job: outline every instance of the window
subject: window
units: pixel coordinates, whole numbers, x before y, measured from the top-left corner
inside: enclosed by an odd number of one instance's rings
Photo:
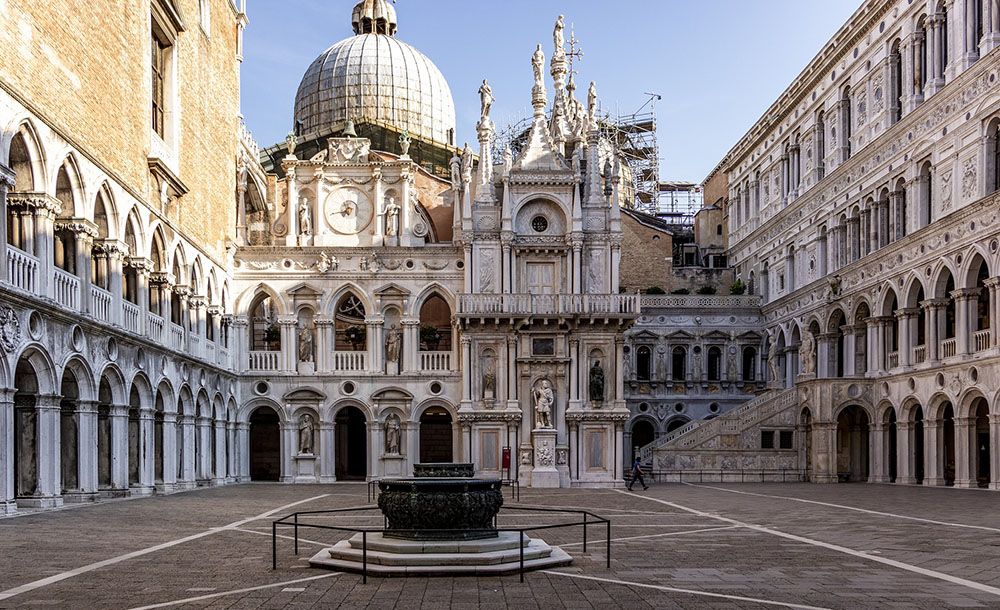
[[[793,449],[793,431],[789,430],[783,430],[779,432],[779,449]]]
[[[749,347],[744,347],[742,354],[742,380],[746,382],[755,380],[756,360],[756,348],[747,346]]]
[[[636,357],[636,379],[642,381],[648,381],[651,376],[651,349],[647,346],[641,346],[637,348]]]
[[[532,355],[537,356],[550,356],[554,355],[554,339],[548,338],[536,338],[532,340]]]
[[[152,128],[161,138],[165,136],[165,92],[166,70],[166,54],[168,48],[155,33],[151,37],[151,43],[152,107]]]
[[[843,143],[844,155],[842,161],[848,160],[851,155],[851,141],[853,125],[852,104],[850,87],[845,87],[842,92],[841,103],[842,125]]]
[[[547,230],[548,226],[548,220],[543,216],[539,215],[534,217],[531,221],[531,226],[534,231],[539,233],[543,233]]]
[[[986,149],[987,178],[990,182],[986,191],[987,194],[1000,190],[1000,118],[994,118],[987,128],[987,151]]]
[[[672,375],[672,379],[678,381],[684,381],[686,378],[686,352],[685,348],[677,346],[672,351],[672,365],[671,369]]]
[[[892,44],[889,59],[889,69],[890,73],[888,102],[889,106],[889,118],[890,124],[894,124],[902,118],[903,96],[902,63],[902,56],[900,50],[901,41],[897,38]]]
[[[712,346],[708,350],[708,380],[713,381],[719,381],[721,377],[721,371],[722,353],[720,348]]]
[[[824,159],[826,155],[826,148],[825,139],[826,129],[825,116],[824,112],[820,111],[817,116],[816,133],[816,141],[815,139],[816,154],[817,179],[822,179],[824,176]]]
[[[761,430],[761,449],[775,449],[775,432],[772,430]]]
[[[716,227],[716,235],[721,236],[723,233],[723,225],[719,223]]]

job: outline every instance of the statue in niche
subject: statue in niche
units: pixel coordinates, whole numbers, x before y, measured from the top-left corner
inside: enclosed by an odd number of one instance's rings
[[[700,382],[702,377],[702,366],[700,350],[691,350],[696,353],[693,354],[692,373],[692,381],[696,382]]]
[[[385,346],[387,362],[398,362],[402,340],[402,333],[396,324],[392,324],[386,335]]]
[[[385,427],[386,449],[386,454],[398,455],[400,452],[401,432],[399,420],[394,414],[386,419]]]
[[[598,360],[594,360],[594,362],[590,369],[589,378],[589,388],[590,400],[593,402],[603,402],[605,397],[605,377],[603,369]]]
[[[544,91],[544,77],[543,73],[544,61],[544,53],[542,50],[542,46],[538,44],[532,58],[532,63],[534,74],[534,88],[539,91]]]
[[[731,381],[737,381],[737,348],[734,346],[730,346],[728,351],[727,366],[727,378]]]
[[[491,350],[487,350],[483,355],[482,361],[483,371],[483,377],[482,381],[483,387],[483,400],[490,400],[496,398],[496,371],[495,358],[491,352]]]
[[[299,329],[299,343],[298,356],[300,362],[313,362],[314,354],[314,344],[313,329],[310,327],[305,325]]]
[[[480,263],[480,292],[487,293],[491,293],[495,290],[493,286],[495,277],[495,262],[492,252],[488,251],[483,251]]]
[[[389,197],[385,213],[385,236],[395,236],[399,235],[400,206],[395,201],[393,197]]]
[[[554,394],[549,379],[542,379],[538,386],[533,392],[534,398],[536,428],[552,428],[551,415],[554,402]]]
[[[555,23],[553,35],[554,48],[557,54],[559,51],[564,49],[564,31],[565,27],[563,15],[559,15]]]
[[[461,179],[463,183],[470,183],[472,179],[473,167],[473,153],[467,142],[464,146],[462,153],[461,168]]]
[[[626,352],[623,352],[622,370],[623,374],[623,379],[628,381],[631,377],[631,363],[630,354]]]
[[[583,148],[581,144],[577,144],[575,147],[571,157],[571,163],[574,177],[580,177],[581,175],[582,160],[583,154]]]
[[[603,292],[603,258],[599,250],[590,250],[589,262],[587,270],[588,286],[588,292],[592,294],[599,294]]]
[[[802,339],[800,347],[801,368],[801,372],[805,374],[811,374],[815,372],[815,341],[812,332],[807,330],[802,335]]]
[[[455,153],[450,159],[449,163],[451,174],[451,179],[453,186],[457,188],[461,184],[462,178],[462,164],[463,162],[458,150],[456,149]]]
[[[311,213],[308,197],[301,197],[299,201],[297,212],[298,213],[299,229],[300,235],[307,236],[312,235],[312,222]]]
[[[492,104],[495,99],[487,79],[484,80],[479,90],[479,92],[481,103],[481,124],[485,124],[486,120],[488,119]]]
[[[778,360],[778,348],[773,336],[770,342],[770,346],[768,352],[768,366],[772,383],[781,380],[779,361]]]
[[[305,413],[299,419],[299,454],[312,454],[314,446],[313,440],[314,434],[314,421],[312,415]]]

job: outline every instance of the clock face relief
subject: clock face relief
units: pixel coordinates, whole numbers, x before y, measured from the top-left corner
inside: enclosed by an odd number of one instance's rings
[[[333,191],[328,195],[324,207],[328,222],[333,231],[340,234],[351,235],[359,233],[368,227],[372,220],[373,212],[371,203],[366,195],[357,189],[349,188],[340,188]]]

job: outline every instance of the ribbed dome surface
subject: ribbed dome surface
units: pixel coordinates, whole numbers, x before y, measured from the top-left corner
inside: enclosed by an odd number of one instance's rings
[[[447,144],[452,144],[456,118],[453,99],[447,82],[434,64],[419,51],[389,35],[370,33],[363,33],[336,43],[320,55],[306,71],[296,95],[294,115],[303,135],[338,125],[349,118],[359,122],[367,118],[390,124],[413,135]]]

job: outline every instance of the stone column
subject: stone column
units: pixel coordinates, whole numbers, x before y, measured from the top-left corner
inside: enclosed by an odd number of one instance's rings
[[[420,341],[420,319],[405,319],[400,322],[402,329],[403,343],[399,357],[400,373],[405,374],[416,373],[420,371],[419,351]]]
[[[989,467],[991,478],[989,485],[990,489],[1000,489],[1000,414],[992,413],[989,416],[990,444]]]
[[[517,400],[517,368],[516,364],[517,352],[517,336],[509,334],[506,339],[507,347],[507,371],[505,381],[507,389],[507,395],[506,397],[508,410],[519,410],[519,406]],[[513,455],[512,460],[517,459]]]
[[[951,296],[955,299],[956,319],[955,329],[956,339],[956,355],[964,356],[970,354],[970,348],[972,329],[971,321],[974,317],[973,307],[977,301],[978,289],[961,288],[951,292]]]
[[[971,466],[975,463],[976,455],[976,443],[971,438],[975,429],[975,418],[954,418],[955,468],[955,487],[972,488],[977,487],[977,473],[971,472]]]
[[[287,200],[285,212],[287,216],[286,221],[287,231],[285,239],[285,246],[298,246],[299,231],[297,210],[298,206],[298,193],[296,177],[296,167],[293,165],[289,165],[286,170]]]
[[[332,362],[330,361],[335,345],[335,321],[331,318],[314,318],[315,336],[315,355],[316,371],[320,372],[332,370]]]
[[[37,482],[35,494],[30,505],[45,508],[62,505],[61,489],[61,457],[60,453],[61,439],[60,419],[61,415],[60,403],[61,395],[38,395],[36,399],[35,410],[37,422],[37,439],[36,448]]]
[[[616,407],[624,407],[625,400],[624,385],[624,373],[621,369],[624,359],[623,351],[624,345],[624,336],[618,336],[615,340],[615,395]]]
[[[154,413],[152,409],[143,408],[139,409],[139,432],[140,456],[138,489],[133,488],[133,493],[150,494],[154,491],[155,449],[154,420]]]
[[[171,411],[165,411],[162,416],[162,445],[161,449],[162,455],[162,476],[161,485],[163,490],[172,491],[176,489],[178,478],[178,465],[177,461],[178,451],[177,443],[178,439],[178,414]]]
[[[867,358],[867,370],[869,374],[884,370],[881,360],[882,347],[879,338],[879,325],[877,317],[870,317],[865,319],[866,332]]]
[[[181,453],[183,457],[183,462],[180,468],[180,483],[183,488],[192,488],[196,486],[197,474],[197,468],[195,452],[195,441],[197,430],[194,416],[185,414],[180,416],[180,421],[182,433],[181,436],[183,447]]]
[[[281,361],[281,368],[285,371],[296,371],[298,358],[297,349],[297,318],[293,315],[279,316],[278,322],[280,329]]]
[[[226,483],[234,483],[239,481],[239,471],[238,467],[239,461],[239,449],[240,449],[237,432],[237,423],[227,420],[226,425],[227,450],[226,455]]]
[[[582,241],[578,239],[573,239],[571,243],[572,285],[572,294],[581,294],[584,289],[582,285]],[[587,291],[592,290],[588,286]]]
[[[998,313],[998,303],[1000,303],[1000,288],[997,287],[1000,285],[1000,277],[992,277],[985,280],[984,284],[989,292],[989,304],[988,309],[990,324],[990,347],[997,346],[1000,335],[997,328],[1000,328],[1000,322],[997,317]]]
[[[835,356],[836,341],[837,333],[821,333],[816,336],[816,378],[835,377],[836,367],[836,362],[831,362],[831,356]]]
[[[927,353],[926,357],[928,362],[937,362],[941,359],[939,332],[938,334],[939,324],[943,314],[944,309],[947,304],[947,299],[928,299],[919,304],[925,309],[925,325],[926,347]]]
[[[886,429],[884,424],[881,420],[876,419],[870,429],[869,436],[869,477],[868,481],[871,483],[881,483],[888,482],[888,475],[886,467],[885,454],[886,449],[885,444],[885,433]]]
[[[195,420],[195,434],[197,434],[197,441],[196,445],[200,450],[196,456],[195,475],[195,479],[199,485],[204,485],[209,484],[211,476],[211,461],[212,457],[211,444],[211,418],[202,415],[198,415]]]
[[[462,355],[462,399],[461,397],[462,407],[467,409],[472,408],[473,397],[472,388],[472,371],[473,369],[471,347],[471,338],[464,335],[461,337]]]
[[[128,259],[129,266],[135,269],[136,283],[136,303],[140,310],[139,314],[138,333],[141,335],[148,335],[148,330],[149,296],[149,275],[152,269],[152,263],[149,258],[133,256]]]
[[[34,229],[33,234],[35,254],[39,261],[38,274],[38,295],[53,298],[53,285],[52,281],[54,256],[54,220],[62,208],[59,201],[53,197],[46,196],[35,202],[35,206],[32,210]]]
[[[622,239],[620,235],[618,236],[612,236],[611,247],[611,283],[608,292],[611,294],[618,294],[620,289],[620,274],[621,252]]]
[[[579,390],[580,386],[580,364],[578,356],[579,346],[579,339],[574,336],[569,339],[570,362],[569,387],[569,399],[571,405],[579,402],[580,398],[580,394]]]
[[[837,462],[837,422],[818,422],[813,424],[814,474],[814,478],[817,483],[838,483]]]
[[[904,484],[915,484],[915,455],[913,450],[915,446],[915,438],[914,440],[915,428],[913,422],[907,421],[897,421],[897,483]]]
[[[14,465],[14,418],[13,389],[0,389],[0,515],[16,513],[14,476],[16,476]],[[5,254],[6,249],[0,251]],[[7,265],[0,265],[5,269]],[[5,197],[0,197],[1,202]]]
[[[925,476],[924,485],[939,486],[944,485],[943,467],[941,454],[943,447],[943,427],[938,420],[925,419],[923,426],[924,430],[924,470]]]
[[[129,470],[128,405],[111,405],[109,416],[111,428],[111,481],[113,490],[127,490],[129,486]]]
[[[334,421],[320,421],[319,426],[319,479],[321,483],[331,483],[336,481],[335,457],[336,455],[336,425]]]
[[[237,472],[238,482],[250,482],[249,465],[249,422],[236,422],[236,429],[237,455]]]
[[[86,499],[96,499],[98,488],[98,401],[91,401],[77,400],[78,435],[78,452],[77,457],[79,491],[90,497]]]
[[[913,347],[910,335],[911,320],[918,314],[916,308],[905,308],[897,310],[896,315],[898,322],[898,361],[900,367],[906,367],[912,365],[912,349]]]
[[[505,232],[501,237],[501,247],[502,251],[501,266],[501,284],[503,292],[512,293],[515,291],[511,280],[512,278],[510,262],[512,237]]]
[[[79,310],[84,313],[91,313],[90,294],[90,288],[92,275],[91,270],[91,255],[94,239],[98,234],[98,230],[95,224],[88,220],[81,218],[75,218],[64,227],[74,233],[75,250],[73,254],[76,273],[80,281]]]
[[[845,325],[840,327],[843,338],[843,352],[840,356],[843,360],[843,375],[846,377],[856,375],[856,343],[855,326],[851,325]]]

